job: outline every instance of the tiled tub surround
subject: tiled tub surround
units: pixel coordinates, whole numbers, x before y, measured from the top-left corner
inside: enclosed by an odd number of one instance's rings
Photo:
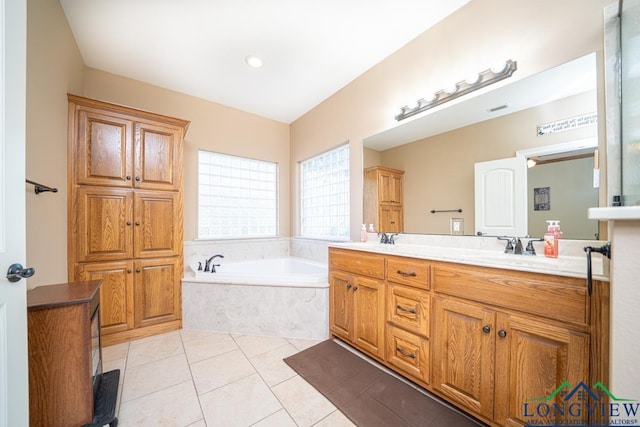
[[[307,255],[320,253],[319,246],[324,246],[324,262],[318,264],[307,259],[290,266],[295,259],[290,256],[290,239],[286,238],[267,239],[228,240],[185,243],[185,263],[187,267],[182,284],[183,324],[185,328],[200,329],[222,332],[309,339],[326,339],[328,335],[328,282],[326,272],[326,243],[311,241],[308,248],[302,238],[295,246],[299,252]],[[194,276],[193,267],[215,254],[222,254],[225,258],[214,260],[221,265],[219,273],[209,273],[205,279]],[[226,270],[224,265],[233,266],[243,266],[235,274]],[[305,261],[310,264],[308,272],[297,270],[305,267]],[[283,262],[285,271],[280,272],[276,269]],[[318,274],[318,267],[324,268],[324,274]]]

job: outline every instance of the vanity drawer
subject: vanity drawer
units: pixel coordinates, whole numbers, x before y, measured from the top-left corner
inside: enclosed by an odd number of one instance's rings
[[[387,260],[387,281],[409,285],[424,289],[429,289],[429,284],[430,266],[426,261],[408,258],[390,257]]]
[[[505,308],[512,309],[557,320],[573,322],[579,324],[586,324],[588,319],[588,298],[584,279],[557,276],[498,269],[451,264],[451,267],[440,265],[433,266],[433,285],[435,291]]]
[[[385,265],[383,256],[364,252],[329,248],[329,265],[330,269],[337,269],[350,272],[361,275],[364,275],[380,279],[384,279]]]
[[[429,337],[430,311],[430,295],[425,291],[405,286],[388,283],[386,300],[387,304],[387,320],[395,325],[403,328],[413,333],[421,335],[425,337]]]
[[[388,324],[387,328],[386,347],[386,361],[391,365],[410,377],[424,384],[429,384],[430,379],[429,358],[429,341],[420,337]]]

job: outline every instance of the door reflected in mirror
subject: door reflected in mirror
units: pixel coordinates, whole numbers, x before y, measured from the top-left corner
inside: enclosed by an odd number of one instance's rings
[[[598,140],[598,125],[592,121],[585,125],[569,127],[541,135],[537,133],[538,126],[568,119],[595,114],[598,110],[595,53],[537,75],[528,77],[485,94],[492,94],[489,101],[514,106],[491,113],[491,106],[474,97],[469,108],[485,108],[483,114],[465,112],[466,101],[452,107],[461,119],[457,128],[450,112],[437,111],[364,140],[364,168],[379,165],[403,171],[403,231],[409,233],[438,234],[451,234],[451,218],[463,218],[465,235],[476,234],[475,216],[474,163],[513,157],[517,152],[548,146],[561,145],[571,141],[593,139]],[[607,200],[598,194],[605,189],[593,188],[594,162],[593,152],[575,167],[570,161],[558,161],[534,167],[532,173],[536,174],[540,171],[542,178],[532,176],[529,180],[537,187],[517,189],[527,195],[529,218],[527,235],[543,236],[547,220],[560,220],[565,239],[593,239],[598,230],[597,222],[573,228],[587,219],[587,207],[598,206],[598,199]],[[549,210],[534,211],[534,188],[550,188]],[[444,114],[449,122],[444,130],[437,114]],[[461,213],[431,212],[462,209]],[[582,188],[564,186],[569,183],[581,184]],[[471,116],[485,119],[468,123]],[[365,217],[369,214],[364,205]],[[604,175],[606,171],[595,172]]]

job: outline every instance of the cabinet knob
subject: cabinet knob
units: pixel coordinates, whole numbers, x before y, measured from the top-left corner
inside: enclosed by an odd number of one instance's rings
[[[506,337],[507,333],[505,330],[499,330],[498,333],[499,337],[504,338]]]
[[[483,332],[488,334],[489,332],[490,334],[491,328],[489,325],[484,325],[486,326],[483,326],[482,330]]]
[[[135,179],[135,180],[139,182],[140,180],[141,182],[141,180],[140,176],[136,176]]]
[[[349,289],[353,286],[352,285],[348,283],[347,282],[346,288]]]
[[[132,222],[131,221],[127,221],[126,224],[128,226],[132,225]]]
[[[136,268],[136,273],[140,273],[141,271],[141,269],[140,268]]]
[[[128,272],[126,273],[132,273],[132,270],[130,269],[125,270]]]
[[[127,175],[126,178],[126,180],[131,180],[131,176],[129,175]]]
[[[137,220],[135,223],[136,226],[139,226],[140,224],[139,220],[138,222]]]
[[[353,289],[354,292],[358,290],[358,287],[354,286]]]

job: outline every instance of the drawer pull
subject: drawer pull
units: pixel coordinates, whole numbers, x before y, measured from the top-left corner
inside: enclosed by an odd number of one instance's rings
[[[406,272],[401,270],[397,270],[397,274],[398,274],[404,277],[415,277],[418,275],[414,272]]]
[[[397,345],[396,350],[404,356],[407,357],[414,359],[416,359],[416,355],[408,352],[401,347]]]
[[[396,304],[396,308],[399,310],[408,313],[415,314],[418,312],[414,309],[409,309],[402,306],[398,304],[397,306]]]

